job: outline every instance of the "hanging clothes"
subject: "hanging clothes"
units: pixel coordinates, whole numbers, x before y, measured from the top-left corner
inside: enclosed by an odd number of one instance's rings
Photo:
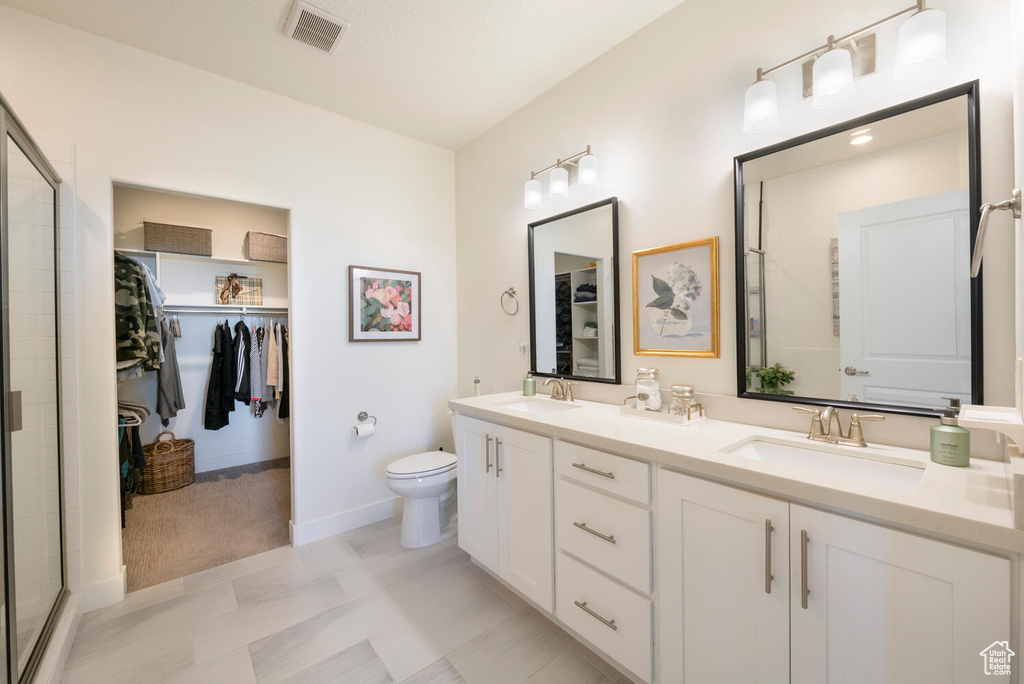
[[[250,385],[250,336],[248,326],[240,320],[235,327],[235,336],[233,346],[234,350],[235,378],[234,392],[236,400],[242,402],[248,406],[251,400]]]
[[[281,399],[284,386],[284,356],[283,333],[284,326],[275,323],[274,327],[275,331],[277,356],[278,356],[277,372],[276,376],[277,380],[275,387],[276,391],[275,395],[276,399]]]
[[[181,382],[180,372],[176,354],[174,336],[164,319],[161,323],[161,339],[163,346],[165,359],[158,370],[157,409],[164,427],[169,426],[169,419],[176,416],[178,412],[186,407]]]
[[[116,358],[118,372],[134,372],[138,368],[145,370],[156,370],[160,364],[160,342],[154,309],[149,294],[145,272],[138,262],[115,252],[114,259],[116,342]]]
[[[290,414],[289,399],[289,378],[288,359],[289,349],[287,329],[285,326],[280,326],[281,334],[281,396],[278,405],[278,418],[282,420],[288,419]]]
[[[217,430],[229,424],[228,413],[234,410],[234,389],[235,385],[233,368],[234,350],[229,322],[225,321],[217,326],[214,336],[213,358],[208,386],[204,416],[204,427],[208,430]]]
[[[273,403],[274,399],[274,389],[270,383],[269,369],[270,365],[271,341],[273,338],[272,330],[263,326],[260,330],[260,337],[259,339],[260,345],[261,372],[263,379],[262,401],[268,405]]]
[[[259,403],[262,398],[262,393],[264,386],[264,379],[262,373],[263,368],[261,357],[260,340],[262,336],[262,329],[257,328],[253,328],[250,333],[250,351],[249,358],[250,362],[249,366],[250,370],[250,402]]]
[[[272,322],[266,336],[267,346],[267,354],[266,352],[267,364],[266,381],[268,388],[267,397],[272,400],[277,398],[277,386],[279,382],[279,360],[277,338],[278,340],[277,326],[276,322]]]

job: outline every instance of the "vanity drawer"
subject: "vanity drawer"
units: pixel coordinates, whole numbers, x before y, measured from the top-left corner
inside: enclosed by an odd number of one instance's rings
[[[566,625],[646,682],[650,682],[652,667],[652,602],[632,592],[561,552],[556,558],[556,615]]]
[[[555,486],[555,538],[557,546],[644,593],[651,593],[651,516],[649,511],[588,489],[563,479],[557,479]]]
[[[647,505],[650,501],[650,466],[646,463],[632,460],[604,452],[565,442],[556,441],[554,445],[555,469],[557,474]]]

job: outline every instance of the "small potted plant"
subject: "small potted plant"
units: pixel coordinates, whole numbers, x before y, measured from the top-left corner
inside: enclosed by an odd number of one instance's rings
[[[795,372],[784,368],[779,362],[771,366],[763,367],[755,369],[753,373],[757,378],[760,383],[760,393],[791,396],[795,393],[791,391],[783,388],[795,380]]]

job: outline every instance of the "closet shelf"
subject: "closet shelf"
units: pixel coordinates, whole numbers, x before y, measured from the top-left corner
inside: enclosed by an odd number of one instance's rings
[[[266,266],[287,266],[286,263],[278,262],[260,261],[238,258],[192,255],[169,252],[160,252],[144,250],[123,248],[115,248],[115,250],[127,256],[192,261],[201,261],[230,264]]]
[[[594,300],[596,301],[578,302],[574,302],[572,303],[576,306],[585,306],[583,307],[596,306],[598,303],[598,301]]]
[[[280,307],[260,305],[181,305],[166,304],[162,309],[164,314],[247,314],[245,313],[288,315],[289,311],[288,307]]]

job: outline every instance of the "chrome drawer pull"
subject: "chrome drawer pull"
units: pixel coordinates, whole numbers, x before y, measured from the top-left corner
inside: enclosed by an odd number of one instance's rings
[[[616,540],[613,535],[605,535],[590,528],[585,523],[575,522],[574,520],[573,525],[582,530],[600,538],[612,544],[617,544]]]
[[[615,479],[614,473],[601,471],[587,466],[585,463],[577,463],[573,462],[572,466],[578,469],[610,479]]]
[[[495,470],[496,478],[500,477],[500,473],[503,472],[503,468],[500,465],[500,452],[501,440],[495,436]]]
[[[806,530],[801,530],[801,554],[800,558],[801,570],[801,606],[804,610],[808,608],[808,597],[810,593],[808,585],[808,559],[807,550],[809,538]]]
[[[490,449],[492,438],[489,434],[486,435],[485,454],[485,473],[489,473],[492,467],[492,464],[490,458]]]
[[[582,602],[574,601],[574,604],[579,608],[611,629],[617,631],[618,628],[615,623],[615,619],[608,620],[589,608],[586,601]]]
[[[765,522],[765,593],[771,595],[771,584],[774,578],[772,572],[772,560],[771,549],[772,533],[774,529],[769,518]]]

